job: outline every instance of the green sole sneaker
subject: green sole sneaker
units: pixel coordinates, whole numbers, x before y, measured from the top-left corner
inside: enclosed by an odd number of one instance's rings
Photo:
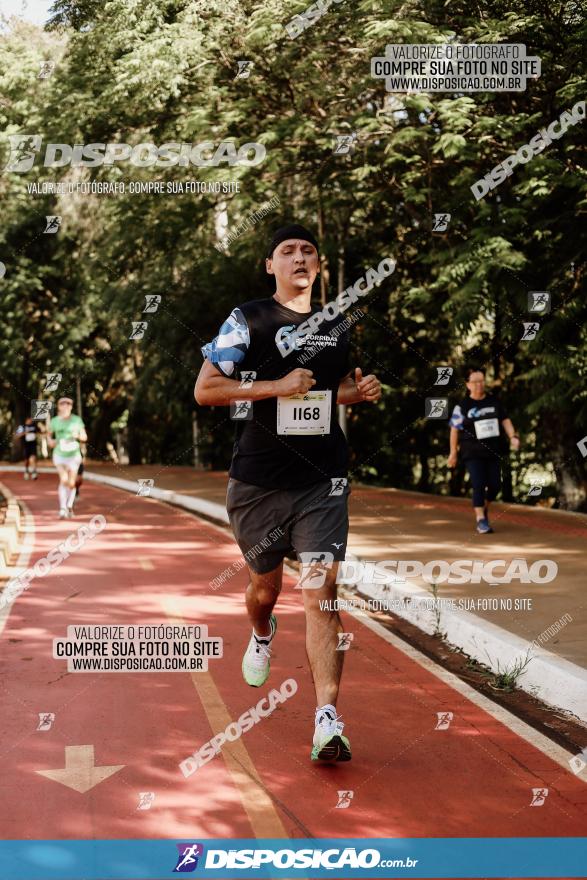
[[[242,661],[242,674],[244,679],[247,684],[253,687],[261,687],[266,681],[269,675],[270,669],[270,656],[271,650],[270,646],[257,642],[253,633]],[[271,614],[270,623],[272,630],[272,640],[275,635],[277,628],[277,621],[275,615]]]
[[[350,743],[347,737],[337,734],[335,734],[322,741],[320,745],[314,745],[311,754],[311,761],[335,762],[342,761],[350,761],[352,757]]]

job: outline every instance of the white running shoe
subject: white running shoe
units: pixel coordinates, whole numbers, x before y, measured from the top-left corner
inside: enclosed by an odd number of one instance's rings
[[[25,480],[29,480],[30,476],[28,471],[25,471],[24,474],[24,478]]]
[[[62,519],[67,518],[67,509],[65,508],[61,508],[59,511],[59,518]]]
[[[272,614],[270,618],[271,634],[268,638],[258,638],[253,631],[250,641],[242,661],[242,674],[247,684],[254,687],[259,687],[263,685],[269,676],[270,668],[271,642],[275,634],[277,627],[276,617]]]
[[[73,511],[74,510],[70,507],[69,506],[66,510],[66,514],[67,518],[72,518],[74,514]]]
[[[316,725],[313,740],[313,746],[311,754],[311,761],[324,761],[331,762],[351,760],[351,751],[349,739],[342,735],[343,723],[332,706],[323,708],[316,716]]]

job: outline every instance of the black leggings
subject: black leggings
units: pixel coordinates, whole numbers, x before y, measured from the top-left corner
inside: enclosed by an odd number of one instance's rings
[[[501,478],[500,473],[500,466],[499,462],[491,459],[477,459],[466,460],[465,464],[469,474],[473,488],[473,496],[472,503],[474,507],[483,507],[486,501],[493,501],[496,497],[500,489]]]

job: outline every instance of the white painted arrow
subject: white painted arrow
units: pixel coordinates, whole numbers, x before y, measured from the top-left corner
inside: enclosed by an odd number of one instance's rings
[[[34,771],[37,773],[62,784],[81,793],[85,793],[96,785],[124,767],[126,765],[94,766],[94,745],[82,745],[80,746],[65,746],[65,768],[52,770],[40,770]]]

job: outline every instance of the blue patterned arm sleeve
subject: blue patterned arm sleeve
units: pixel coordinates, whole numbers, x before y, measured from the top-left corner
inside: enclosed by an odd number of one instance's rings
[[[233,376],[235,370],[244,359],[250,343],[249,329],[245,317],[239,308],[235,308],[227,319],[222,325],[217,336],[209,343],[201,347],[202,355],[211,363],[225,376],[229,378]]]
[[[461,430],[463,429],[463,423],[464,419],[460,405],[455,405],[454,409],[449,423],[451,427]]]

